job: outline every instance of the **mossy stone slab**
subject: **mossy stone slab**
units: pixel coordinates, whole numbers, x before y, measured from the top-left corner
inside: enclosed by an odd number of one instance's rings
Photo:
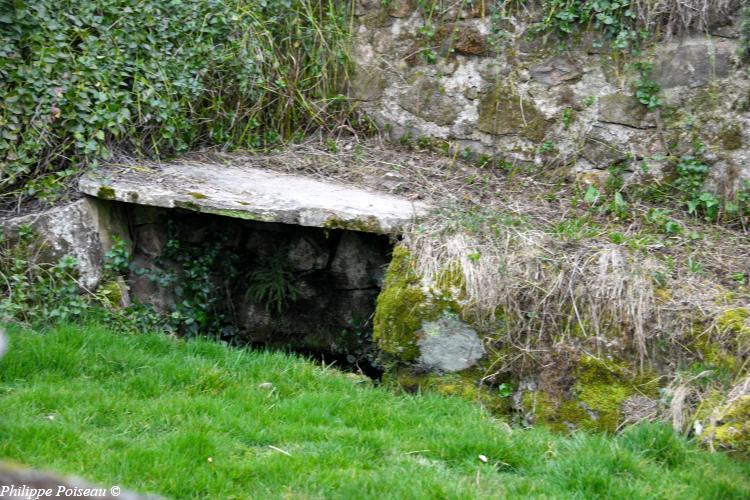
[[[426,213],[428,206],[389,194],[371,191],[339,183],[317,180],[301,175],[292,175],[251,167],[206,163],[175,162],[151,168],[136,168],[116,166],[103,167],[82,177],[79,187],[82,192],[95,197],[147,206],[182,209],[243,219],[325,228],[346,229],[381,234],[399,234],[405,226]]]

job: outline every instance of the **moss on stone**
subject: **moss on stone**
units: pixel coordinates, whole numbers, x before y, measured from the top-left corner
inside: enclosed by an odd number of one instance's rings
[[[192,197],[196,199],[203,199],[207,198],[206,195],[203,194],[198,192],[189,192],[188,194]]]
[[[584,356],[578,363],[576,374],[575,392],[579,402],[578,406],[581,411],[577,409],[574,414],[560,416],[569,418],[584,417],[572,422],[583,428],[594,430],[614,432],[619,424],[621,413],[621,405],[627,398],[635,393],[635,387],[628,382],[629,376],[624,367],[616,363],[588,356]]]
[[[418,357],[417,334],[424,319],[436,319],[437,315],[427,318],[425,307],[428,298],[421,288],[420,277],[415,273],[411,254],[403,245],[395,248],[386,274],[384,286],[378,297],[373,325],[373,335],[381,350],[404,361],[414,360]]]
[[[707,394],[703,396],[695,412],[692,417],[695,420],[705,423],[711,415],[712,412],[724,402],[727,392],[715,387],[709,390]]]
[[[743,307],[728,310],[718,316],[716,320],[717,325],[722,333],[731,333],[742,336],[750,336],[750,322],[747,320],[750,319],[750,309]]]
[[[178,208],[181,208],[189,210],[201,212],[201,207],[196,203],[189,201],[174,200],[174,206]]]
[[[114,200],[116,197],[116,192],[112,187],[108,186],[101,186],[97,192],[97,197],[102,199],[109,200]]]
[[[97,292],[98,299],[109,309],[119,309],[125,305],[125,283],[120,279],[112,279],[99,285]]]
[[[522,407],[525,414],[532,417],[534,423],[544,424],[552,430],[558,432],[565,432],[567,429],[564,423],[559,419],[559,404],[548,394],[542,391],[525,391],[521,398]]]
[[[733,451],[746,452],[750,452],[750,395],[744,395],[719,410],[719,414],[715,422],[704,431],[715,447]]]
[[[331,216],[324,222],[323,227],[326,229],[339,229],[364,232],[373,233],[382,233],[380,224],[376,217],[372,216],[364,218],[360,218],[353,220],[343,220],[335,216]]]
[[[401,369],[385,378],[386,383],[400,388],[409,392],[435,392],[445,396],[462,398],[467,401],[480,404],[495,416],[504,416],[510,414],[510,398],[500,396],[496,389],[488,386],[480,386],[479,381],[483,376],[475,369],[470,369],[462,372],[439,375],[435,374],[415,373],[409,369]]]
[[[736,150],[742,148],[742,128],[740,124],[736,122],[723,126],[719,135],[719,139],[724,149],[729,150]]]
[[[484,132],[495,135],[501,135],[518,134],[525,138],[537,142],[543,140],[551,124],[530,100],[523,100],[511,87],[499,86],[494,91],[486,94],[479,103],[479,119],[477,123],[477,128]]]
[[[373,326],[373,335],[381,350],[401,361],[412,361],[419,357],[418,339],[423,335],[422,326],[425,321],[436,321],[445,311],[460,315],[461,309],[453,294],[453,289],[456,285],[456,271],[448,271],[446,275],[452,279],[450,286],[447,281],[432,288],[424,286],[423,279],[415,271],[413,257],[407,248],[400,246],[394,249],[391,262],[386,273],[384,286],[377,300]]]
[[[585,429],[594,431],[615,432],[622,418],[621,406],[625,400],[638,392],[654,398],[658,391],[657,378],[646,373],[637,375],[624,363],[600,359],[590,356],[584,356],[578,362],[573,376],[575,380],[569,399],[558,399],[541,391],[525,393],[522,399],[524,411],[534,414],[534,422],[542,424],[557,432],[565,432],[575,429]]]
[[[725,372],[732,374],[736,373],[739,363],[735,355],[729,352],[718,342],[712,339],[709,335],[701,333],[694,336],[692,341],[689,345],[690,349],[698,354],[704,363]]]
[[[444,267],[438,274],[435,280],[435,285],[431,291],[432,295],[438,297],[443,301],[451,305],[454,313],[460,314],[461,312],[457,302],[465,299],[467,295],[466,280],[461,266],[458,262],[453,262]]]

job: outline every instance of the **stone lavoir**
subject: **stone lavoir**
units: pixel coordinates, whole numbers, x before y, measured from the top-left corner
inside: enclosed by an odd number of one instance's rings
[[[104,256],[119,238],[131,259],[126,278],[127,302],[135,302],[177,320],[181,334],[210,332],[234,343],[286,348],[334,361],[340,366],[355,368],[371,376],[380,376],[383,363],[398,361],[388,353],[388,338],[373,339],[373,319],[386,274],[401,234],[429,212],[429,205],[401,197],[312,178],[232,165],[184,162],[145,167],[106,167],[83,176],[78,187],[87,196],[65,207],[16,219],[8,227],[29,224],[51,242],[49,262],[68,254],[77,255],[87,290],[102,285]],[[460,372],[473,366],[486,355],[480,336],[455,314],[443,314],[424,321],[414,348],[420,352],[412,359],[419,370],[438,373]]]
[[[219,336],[237,343],[289,348],[363,370],[368,375],[378,375],[372,338],[372,317],[394,242],[402,230],[427,210],[426,205],[395,196],[373,192],[296,175],[279,174],[260,169],[212,164],[168,164],[146,169],[109,167],[83,177],[79,187],[102,212],[117,214],[118,226],[107,228],[125,241],[132,259],[127,278],[130,299],[179,320],[183,331],[211,329]]]

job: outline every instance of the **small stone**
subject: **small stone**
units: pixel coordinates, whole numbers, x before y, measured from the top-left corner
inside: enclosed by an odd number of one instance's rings
[[[429,77],[424,77],[409,89],[401,98],[399,102],[402,108],[418,117],[441,126],[447,126],[453,123],[459,115],[459,108],[455,100],[446,94],[445,90],[440,87],[438,83]]]
[[[664,89],[668,89],[681,86],[694,87],[704,86],[714,80],[728,77],[731,70],[731,60],[737,45],[727,41],[717,42],[707,39],[691,40],[681,44],[675,42],[667,45],[660,49],[655,60],[651,77]]]
[[[488,48],[484,35],[473,25],[460,25],[451,30],[453,32],[449,35],[453,41],[453,47],[456,52],[467,55],[482,55],[486,53]]]
[[[376,65],[360,65],[355,68],[353,77],[350,82],[350,91],[352,99],[363,101],[375,101],[381,97],[386,86],[387,82],[384,76],[384,70]]]
[[[36,262],[55,264],[65,256],[75,257],[81,283],[86,289],[94,290],[102,280],[104,259],[113,235],[121,236],[126,240],[128,234],[127,225],[120,220],[119,207],[93,199],[85,198],[41,212],[0,221],[0,230],[5,236],[7,242],[11,245],[18,241],[18,231],[20,226],[27,225],[31,227],[39,239],[35,249],[31,254],[36,254]]]
[[[343,234],[340,241],[331,265],[331,272],[335,276],[338,288],[353,290],[379,287],[388,262],[386,258],[387,251],[382,240],[365,234],[348,231]]]
[[[483,463],[487,463],[488,462],[488,458],[485,455],[481,454],[478,456],[479,460]]]
[[[530,68],[530,74],[531,78],[538,82],[548,86],[554,86],[580,78],[582,74],[580,69],[570,57],[560,56],[553,56]]]
[[[427,321],[423,323],[418,342],[420,356],[418,360],[421,365],[434,370],[445,372],[454,372],[463,370],[472,366],[486,354],[483,344],[476,331],[470,327],[453,314],[446,313],[436,321]]]
[[[311,237],[302,236],[295,239],[290,243],[287,255],[288,262],[294,271],[306,271],[317,270],[325,268],[329,260],[330,252],[323,244],[323,235],[315,240]]]
[[[135,244],[138,250],[151,258],[157,258],[162,254],[165,248],[167,240],[166,231],[163,225],[151,223],[135,227]]]
[[[465,97],[470,100],[474,100],[478,98],[479,96],[479,90],[475,87],[469,87],[465,89],[464,93],[464,97]]]
[[[176,302],[176,296],[174,292],[174,288],[170,286],[162,286],[159,282],[159,278],[174,273],[177,269],[167,269],[159,266],[144,255],[140,254],[135,256],[130,265],[129,281],[130,293],[132,300],[138,303],[152,306],[154,310],[160,313],[170,313],[174,310]]]
[[[388,10],[388,16],[396,18],[405,18],[414,10],[415,6],[413,0],[392,0]]]
[[[656,125],[652,123],[643,123],[647,113],[646,107],[637,101],[635,97],[619,93],[614,93],[603,96],[599,98],[599,120],[603,122],[624,125],[636,128],[652,128]]]
[[[537,141],[543,140],[550,125],[543,114],[538,110],[532,101],[519,95],[504,87],[499,87],[484,96],[479,103],[479,119],[477,123],[478,130],[495,135],[506,135],[517,134],[530,140]]]
[[[258,385],[259,388],[262,389],[269,390],[274,388],[274,385],[270,382],[263,382]]]

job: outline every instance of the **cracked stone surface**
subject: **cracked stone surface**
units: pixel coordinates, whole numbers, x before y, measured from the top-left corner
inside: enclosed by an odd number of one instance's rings
[[[214,164],[174,163],[153,167],[105,167],[89,173],[80,180],[79,187],[82,192],[103,199],[121,201],[140,205],[182,209],[243,219],[336,229],[344,229],[381,234],[398,234],[407,225],[427,212],[427,205],[389,194],[370,191],[334,182],[319,181],[300,175],[281,174],[262,169]]]

